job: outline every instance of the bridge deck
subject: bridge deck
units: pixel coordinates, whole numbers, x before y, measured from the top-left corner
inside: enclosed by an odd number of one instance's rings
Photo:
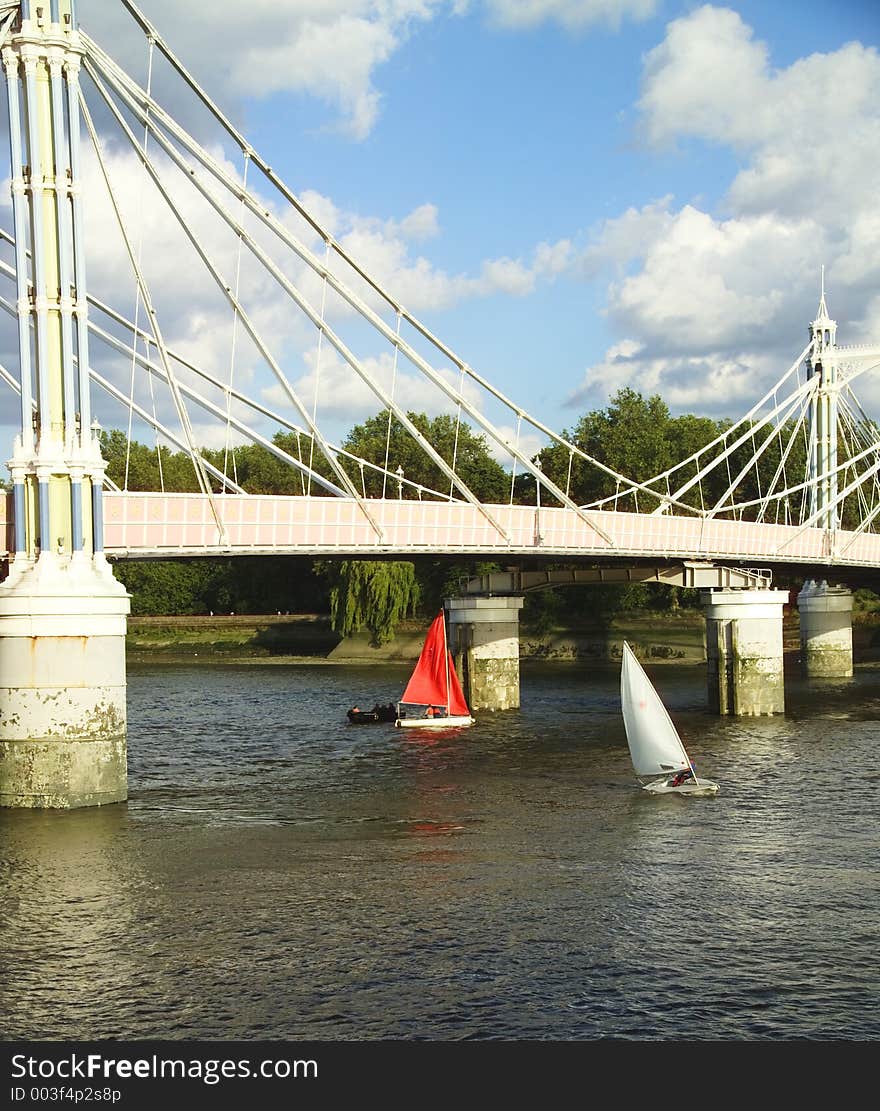
[[[355,500],[334,497],[252,496],[228,495],[214,497],[226,534],[221,537],[208,499],[201,494],[107,493],[104,498],[105,549],[109,557],[126,558],[258,554],[375,555],[442,554],[584,556],[723,560],[748,565],[767,562],[826,565],[880,566],[880,535],[837,531],[832,548],[829,535],[819,529],[693,517],[659,516],[620,512],[587,513],[588,521],[570,509],[502,505],[484,506],[489,518],[470,504],[373,499],[366,504],[382,535],[377,533]],[[0,526],[6,521],[7,508],[0,499]]]

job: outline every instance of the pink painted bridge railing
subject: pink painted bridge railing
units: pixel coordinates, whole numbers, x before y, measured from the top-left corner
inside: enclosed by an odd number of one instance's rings
[[[880,566],[880,535],[837,531],[833,536],[820,529],[694,517],[594,511],[581,515],[570,509],[504,505],[484,506],[485,512],[469,504],[402,500],[373,500],[366,502],[373,524],[356,501],[334,497],[247,496],[231,495],[214,497],[214,506],[224,528],[221,535],[209,499],[200,494],[105,494],[105,549],[110,556],[133,558],[185,555],[281,553],[374,555],[432,553],[496,555],[585,555],[604,557],[686,558],[827,565],[835,564]]]
[[[570,509],[503,505],[485,506],[485,514],[469,504],[399,500],[371,500],[366,502],[373,524],[355,500],[333,497],[215,495],[214,507],[223,526],[222,534],[209,499],[202,494],[108,493],[104,496],[105,550],[111,558],[153,558],[204,555],[290,554],[371,556],[433,553],[492,556],[529,555],[721,560],[749,564],[768,562],[818,565],[880,566],[880,535],[839,530],[833,535],[815,528],[664,515],[658,516],[623,512],[590,512],[582,516]],[[9,502],[0,498],[0,526],[8,541]]]

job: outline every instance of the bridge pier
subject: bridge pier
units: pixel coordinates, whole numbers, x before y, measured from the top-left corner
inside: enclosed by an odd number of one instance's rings
[[[756,716],[784,712],[783,649],[783,605],[790,599],[787,591],[763,589],[759,590],[718,590],[702,594],[706,617],[706,636],[709,707],[720,715]]]
[[[841,678],[853,676],[852,639],[852,593],[847,587],[829,586],[827,582],[807,580],[797,598],[800,621],[800,636],[803,662],[806,674],[811,677]]]
[[[71,808],[123,801],[127,798],[125,631],[130,599],[106,563],[73,560],[48,552],[35,561],[15,561],[0,591],[0,807]]]
[[[523,604],[523,597],[479,597],[446,599],[450,630],[450,646],[470,710],[502,710],[520,707],[519,634],[519,611]]]

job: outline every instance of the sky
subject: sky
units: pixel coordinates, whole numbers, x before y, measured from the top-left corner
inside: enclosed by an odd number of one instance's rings
[[[875,0],[786,0],[709,4],[656,0],[252,0],[245,5],[224,0],[142,0],[142,9],[176,53],[277,173],[367,271],[455,353],[528,412],[560,432],[625,387],[663,396],[673,412],[738,417],[789,368],[804,346],[819,300],[821,268],[840,343],[880,342],[880,206],[877,195],[880,107],[880,4]],[[142,185],[135,159],[98,108],[95,117],[143,249],[170,344],[229,373],[230,311],[214,292],[203,292],[160,200]],[[321,372],[323,427],[334,437],[379,408],[338,357],[298,323],[276,285],[246,263],[239,275],[260,328],[303,398]],[[80,20],[91,36],[142,82],[146,81],[147,45],[118,0],[79,0]],[[90,290],[120,294],[133,315],[134,283],[97,200],[88,223]],[[238,174],[243,162],[158,59],[153,70],[154,89],[170,111]],[[276,406],[285,398],[236,328],[239,382]],[[236,270],[236,243],[218,238],[207,215],[181,201],[230,274]],[[348,332],[382,381],[392,381],[391,348],[377,349],[351,319]],[[866,374],[858,389],[868,411],[880,417],[880,380]],[[295,224],[257,174],[248,179],[280,220]],[[413,378],[397,397],[413,409],[433,405]],[[96,345],[108,376],[124,384],[125,366]],[[321,299],[320,283],[294,267],[288,273]],[[196,434],[216,446],[218,433],[198,416]],[[99,177],[94,160],[86,166],[86,202]],[[3,421],[14,423],[15,398],[3,393]],[[121,418],[101,409],[102,422],[121,426]],[[11,228],[8,200],[0,221]]]

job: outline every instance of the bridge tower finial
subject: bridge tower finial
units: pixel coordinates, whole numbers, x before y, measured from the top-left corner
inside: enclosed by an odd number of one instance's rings
[[[825,268],[823,263],[820,274],[820,300],[816,317],[810,324],[810,337],[814,342],[814,359],[826,348],[834,346],[836,341],[836,322],[830,318],[826,305],[825,288]]]

